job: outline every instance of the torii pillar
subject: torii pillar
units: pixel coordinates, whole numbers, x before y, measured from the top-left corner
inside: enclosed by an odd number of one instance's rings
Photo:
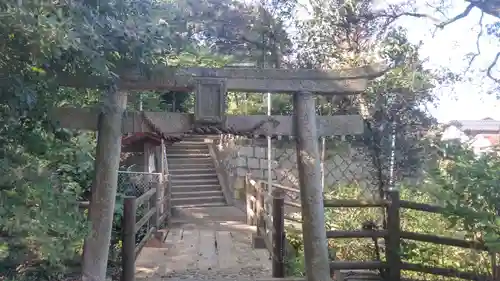
[[[316,120],[315,103],[314,95],[309,92],[299,92],[294,95],[293,103],[294,111],[294,125],[296,136],[297,163],[298,167],[300,187],[300,193],[302,212],[302,228],[304,248],[304,254],[307,280],[314,281],[331,280],[330,274],[328,252],[328,244],[326,235],[324,209],[323,195],[321,185],[321,176],[320,159],[318,143],[318,136]]]

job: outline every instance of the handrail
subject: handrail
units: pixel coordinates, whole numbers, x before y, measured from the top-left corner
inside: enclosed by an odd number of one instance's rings
[[[236,201],[237,200],[233,200],[233,198],[232,194],[233,190],[230,187],[230,182],[229,184],[230,177],[225,168],[221,166],[221,160],[219,154],[214,147],[214,143],[206,143],[208,147],[208,150],[214,164],[218,180],[223,190],[223,195],[227,203],[231,205],[235,205]]]
[[[130,196],[125,196],[124,201],[122,223],[122,281],[135,281],[135,262],[139,254],[149,240],[161,226],[164,222],[168,223],[171,217],[171,199],[169,185],[169,174],[137,172],[140,174],[153,174],[159,176],[159,180],[155,187],[149,190],[138,197]],[[148,223],[146,222],[151,222],[145,234],[136,246],[136,233]],[[137,209],[148,202],[150,203],[146,212],[142,217],[138,217]],[[90,205],[90,201],[77,201],[76,206],[83,210],[88,209]]]
[[[160,229],[163,222],[170,220],[170,201],[169,190],[165,193],[163,192],[166,186],[168,189],[168,181],[163,181],[164,176],[160,176],[159,182],[156,187],[150,190],[138,197],[128,196],[124,198],[124,204],[122,224],[122,281],[135,281],[135,262],[139,254],[146,244],[156,231]],[[136,244],[136,236],[139,230],[145,226],[147,225],[146,235]],[[143,205],[149,207],[145,214],[139,217],[136,210]],[[150,202],[149,206],[144,203]]]
[[[275,278],[281,278],[285,277],[285,263],[284,250],[285,246],[284,211],[285,202],[282,190],[278,189],[273,190],[271,196],[264,190],[263,186],[266,182],[259,180],[253,180],[246,176],[245,181],[247,224],[256,226],[257,230],[257,236],[263,239],[265,246],[270,253],[272,258],[272,276]]]

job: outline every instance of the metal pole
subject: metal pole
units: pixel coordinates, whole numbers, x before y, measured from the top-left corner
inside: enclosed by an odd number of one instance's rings
[[[325,186],[325,161],[326,145],[326,141],[324,136],[322,137],[321,138],[321,178],[321,191],[324,192]]]
[[[391,126],[392,126],[391,139],[391,149],[390,162],[389,189],[390,190],[394,189],[394,183],[395,183],[394,179],[395,159],[396,139],[396,122],[397,121],[393,120]]]
[[[314,94],[306,92],[301,92],[294,95],[294,121],[295,131],[297,135],[296,139],[297,159],[299,174],[301,203],[302,209],[302,226],[304,245],[304,251],[306,267],[306,277],[308,281],[323,281],[331,279],[329,270],[328,249],[325,227],[325,223],[323,197],[321,190],[321,181],[318,140],[316,120],[315,105]]]
[[[268,193],[271,194],[273,189],[272,184],[272,145],[271,136],[267,136],[267,163],[268,175],[267,179],[268,187]],[[267,115],[271,117],[271,108],[272,104],[271,99],[271,93],[267,93]]]

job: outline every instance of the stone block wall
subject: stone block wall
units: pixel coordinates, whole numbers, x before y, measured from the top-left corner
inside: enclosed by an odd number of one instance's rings
[[[376,184],[374,168],[366,152],[359,148],[354,148],[347,143],[339,140],[331,140],[326,141],[325,160],[323,164],[325,188],[341,185],[357,184],[363,187],[368,188]],[[268,149],[266,140],[252,140],[240,138],[224,138],[217,145],[217,150],[224,160],[224,164],[233,176],[244,176],[248,173],[251,173],[253,177],[266,180],[269,174],[268,165]],[[294,187],[298,187],[298,175],[295,142],[292,140],[284,140],[280,141],[273,141],[271,152],[272,166],[271,173],[274,182],[287,186]]]

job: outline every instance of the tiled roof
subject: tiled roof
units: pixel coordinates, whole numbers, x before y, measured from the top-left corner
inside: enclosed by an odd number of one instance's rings
[[[449,122],[450,125],[454,125],[458,127],[460,130],[465,131],[496,131],[500,132],[500,121],[489,119],[485,119],[481,120],[456,120]]]
[[[131,145],[138,142],[152,141],[152,142],[157,144],[157,145],[161,143],[161,138],[157,135],[153,133],[146,132],[144,133],[136,133],[125,136],[122,136],[122,146],[126,146]]]

